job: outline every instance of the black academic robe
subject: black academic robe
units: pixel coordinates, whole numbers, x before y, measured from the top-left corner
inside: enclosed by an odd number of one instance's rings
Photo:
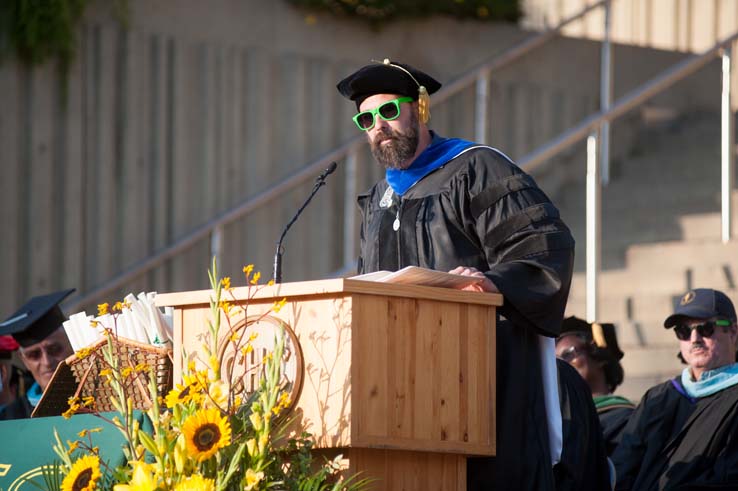
[[[26,396],[20,396],[14,400],[14,401],[0,409],[0,420],[9,420],[30,418],[34,408],[31,405]]]
[[[723,390],[715,394],[695,400],[685,396],[678,378],[651,388],[645,395],[631,417],[623,432],[620,443],[612,456],[617,472],[617,490],[645,490],[738,489],[738,385]]]
[[[592,399],[590,388],[575,369],[567,363],[557,359],[560,404],[562,417],[563,446],[561,460],[554,469],[557,491],[610,491],[610,472],[599,418]]]
[[[358,200],[363,215],[358,273],[399,269],[411,264],[445,272],[459,266],[475,267],[489,277],[504,296],[504,305],[498,310],[497,341],[497,458],[471,459],[468,468],[468,489],[550,490],[554,487],[548,439],[537,334],[556,337],[559,333],[570,284],[573,262],[574,242],[568,229],[560,219],[558,211],[530,177],[499,152],[486,147],[468,151],[422,178],[400,198],[394,195],[387,199],[387,182],[383,179]],[[392,226],[396,219],[399,223],[397,230]]]
[[[628,421],[634,410],[634,406],[630,407],[620,406],[622,407],[606,408],[598,411],[599,418],[605,442],[607,454],[612,455],[620,440],[623,431]]]

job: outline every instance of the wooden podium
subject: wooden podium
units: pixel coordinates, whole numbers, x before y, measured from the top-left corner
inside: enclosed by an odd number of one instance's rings
[[[232,290],[238,303],[248,299],[248,316],[257,315],[269,309],[275,300],[287,299],[286,305],[274,316],[292,331],[297,361],[294,402],[295,430],[312,432],[317,446],[327,453],[341,453],[348,459],[349,471],[378,479],[373,490],[466,490],[466,457],[495,455],[495,308],[503,303],[500,295],[426,287],[388,284],[345,279],[337,279],[264,286],[256,294],[245,287]],[[196,353],[207,330],[211,290],[157,295],[157,306],[174,306],[174,353]],[[174,356],[174,383],[181,382],[182,360]]]

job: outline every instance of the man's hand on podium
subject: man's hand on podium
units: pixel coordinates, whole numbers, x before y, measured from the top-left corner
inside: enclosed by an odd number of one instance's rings
[[[448,272],[450,273],[465,276],[481,277],[483,280],[477,283],[463,287],[461,290],[482,292],[499,293],[499,291],[492,281],[476,268],[460,266]]]

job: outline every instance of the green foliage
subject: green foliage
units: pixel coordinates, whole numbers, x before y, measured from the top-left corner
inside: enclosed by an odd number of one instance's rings
[[[77,27],[90,0],[2,0],[0,8],[0,47],[17,55],[19,59],[29,64],[39,64],[51,59],[58,60],[62,68],[68,67],[75,55]]]
[[[520,0],[287,0],[290,4],[316,11],[328,11],[338,15],[354,16],[368,21],[374,25],[378,25],[386,21],[426,17],[434,15],[447,15],[462,19],[473,19],[485,21],[501,21],[516,22],[521,16]]]
[[[74,59],[76,52],[78,29],[91,0],[0,0],[0,61],[10,55],[14,55],[20,60],[30,65],[39,65],[51,60],[57,61],[61,71],[65,72]],[[128,0],[109,0],[114,16],[123,27],[127,27],[130,14]]]

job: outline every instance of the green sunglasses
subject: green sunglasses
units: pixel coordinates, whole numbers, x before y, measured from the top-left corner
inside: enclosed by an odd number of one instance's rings
[[[366,131],[370,130],[375,124],[377,114],[385,121],[389,121],[397,119],[400,115],[400,104],[406,102],[413,102],[413,97],[402,97],[388,101],[373,109],[360,112],[353,117],[353,120],[360,130]]]

